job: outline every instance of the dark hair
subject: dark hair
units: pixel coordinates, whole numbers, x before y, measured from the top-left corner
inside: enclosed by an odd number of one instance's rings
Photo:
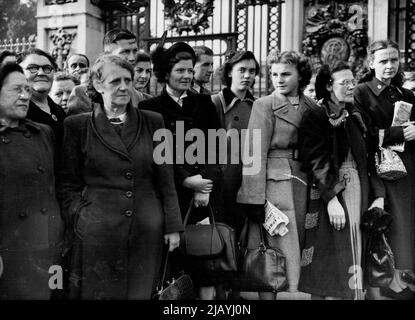
[[[375,52],[381,50],[385,49],[392,48],[397,50],[398,54],[400,54],[400,50],[399,45],[395,42],[391,40],[380,40],[372,42],[368,47],[367,50],[368,57],[367,55],[367,63],[373,62]],[[391,84],[398,87],[402,86],[404,81],[404,77],[401,64],[399,64],[398,72],[395,76],[391,81]],[[359,78],[361,83],[371,81],[375,76],[375,71],[369,67],[369,64],[363,73]]]
[[[8,63],[6,64],[0,68],[0,90],[1,90],[4,84],[4,82],[8,75],[14,72],[18,72],[23,74],[24,76],[24,72],[23,70],[18,64],[14,63]]]
[[[68,80],[73,81],[75,85],[79,85],[80,83],[78,79],[74,76],[66,72],[58,72],[54,74],[54,81],[63,81]]]
[[[132,65],[127,61],[117,56],[113,55],[105,54],[103,54],[98,57],[94,63],[94,64],[91,69],[91,77],[92,81],[96,80],[100,81],[104,80],[102,78],[103,69],[106,64],[113,64],[118,66],[129,71],[133,80],[134,76],[134,70]]]
[[[2,65],[4,60],[6,60],[4,59],[10,56],[12,56],[16,57],[16,61],[18,57],[16,53],[8,50],[3,50],[0,54],[0,65]]]
[[[105,35],[103,39],[103,43],[104,49],[106,52],[106,47],[112,44],[116,44],[117,41],[124,40],[128,40],[132,39],[137,40],[136,36],[130,31],[126,29],[113,29],[108,31]]]
[[[137,57],[135,63],[136,64],[140,62],[151,62],[151,59],[149,54],[143,51],[139,51],[137,55]]]
[[[309,58],[302,54],[295,51],[289,51],[279,52],[274,50],[269,53],[267,60],[267,64],[270,69],[272,64],[276,64],[278,63],[294,65],[298,72],[300,78],[298,88],[301,93],[304,89],[310,82],[312,75],[312,69]]]
[[[198,62],[200,59],[202,55],[213,56],[214,54],[212,50],[206,46],[202,45],[198,46],[194,46],[193,48],[195,52],[196,56],[196,61]]]
[[[192,60],[193,67],[196,61],[196,57],[194,52],[192,48],[187,44],[183,42],[177,42],[167,49],[160,46],[156,47],[156,49],[151,53],[151,57],[153,64],[153,71],[159,83],[166,83],[167,81],[166,77],[171,71],[175,64],[182,60]]]
[[[36,48],[31,48],[27,51],[23,52],[19,58],[18,62],[19,64],[23,62],[28,56],[34,54],[46,57],[52,65],[55,70],[58,68],[57,64],[54,58],[48,53],[40,49]]]
[[[327,100],[330,99],[331,92],[327,90],[327,86],[332,83],[332,75],[338,71],[347,70],[351,70],[351,68],[346,62],[342,61],[338,61],[331,65],[326,64],[321,67],[317,73],[315,85],[316,97],[318,100],[323,99]]]
[[[232,83],[232,78],[228,76],[234,66],[235,65],[241,61],[246,60],[254,60],[255,62],[256,73],[254,74],[258,75],[260,70],[260,68],[259,64],[254,55],[253,52],[249,51],[235,51],[237,52],[232,52],[227,56],[225,61],[223,65],[220,70],[221,70],[221,78],[222,84],[226,85],[229,89],[231,87]]]
[[[66,61],[67,67],[69,67],[68,63],[71,57],[76,56],[80,56],[85,58],[87,63],[87,67],[91,66],[90,65],[90,62],[88,58],[85,54],[77,53],[73,53],[75,54],[72,54],[68,57]]]

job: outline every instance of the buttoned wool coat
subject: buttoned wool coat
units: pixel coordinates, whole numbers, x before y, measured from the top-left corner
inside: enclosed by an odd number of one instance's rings
[[[151,112],[138,110],[128,104],[127,111],[127,119],[119,136],[107,118],[101,105],[91,113],[85,113],[68,117],[65,122],[65,133],[63,146],[62,165],[59,177],[59,195],[67,222],[75,233],[72,249],[71,276],[71,298],[94,299],[150,299],[158,282],[165,234],[183,231],[173,176],[173,171],[170,165],[165,164],[157,165],[153,159],[153,135],[155,131],[165,127],[161,115]]]
[[[51,127],[28,120],[23,120],[17,128],[9,128],[0,133],[0,295],[0,299],[50,299],[51,295],[49,284],[50,277],[49,270],[53,265],[59,266],[62,240],[63,236],[63,225],[55,192],[54,159],[54,136]]]
[[[176,186],[181,210],[183,217],[188,209],[190,201],[193,197],[194,191],[183,186],[183,181],[187,178],[199,174],[204,178],[212,180],[214,187],[209,200],[213,204],[216,217],[222,214],[221,204],[217,197],[222,179],[222,173],[218,161],[210,164],[207,161],[209,153],[212,147],[217,148],[213,143],[209,147],[208,134],[208,129],[219,129],[219,120],[216,113],[215,107],[209,95],[196,94],[187,89],[187,97],[184,99],[182,107],[172,99],[164,88],[159,96],[139,102],[139,109],[145,110],[149,110],[160,113],[164,119],[166,127],[173,134],[174,144],[176,146],[184,142],[185,151],[192,142],[188,141],[178,141],[178,139],[184,139],[184,137],[180,137],[177,125],[182,125],[185,133],[194,128],[202,130],[205,140],[205,154],[204,163],[189,163],[188,159],[179,159],[180,155],[176,158],[176,153],[181,150],[175,147],[173,150],[174,169]],[[191,220],[202,218],[206,210],[197,210],[201,212],[195,212]]]
[[[397,152],[399,156],[402,160],[407,170],[407,176],[395,181],[382,180],[386,191],[385,206],[385,210],[389,212],[394,217],[388,237],[394,256],[397,269],[408,269],[413,270],[415,266],[415,155],[415,141],[405,141],[405,152]],[[376,141],[378,137],[379,129],[385,129],[385,134],[383,145],[385,147],[404,142],[403,126],[391,126],[394,113],[394,103],[399,100],[407,102],[413,105],[409,121],[415,121],[415,96],[411,91],[401,87],[389,86],[375,78],[372,80],[358,85],[355,89],[354,95],[356,104],[368,118],[368,125]],[[372,145],[377,148],[378,141]]]
[[[289,291],[297,291],[300,273],[300,251],[304,237],[304,222],[306,210],[307,191],[306,174],[300,170],[301,164],[292,153],[297,149],[298,137],[298,131],[304,112],[316,104],[314,100],[300,94],[299,105],[297,109],[289,102],[288,98],[274,91],[271,95],[257,99],[253,105],[249,122],[248,129],[261,129],[260,141],[254,141],[250,136],[250,145],[257,144],[261,146],[260,155],[261,167],[258,174],[246,174],[246,166],[243,167],[242,183],[238,193],[237,199],[238,203],[263,205],[266,199],[288,216],[290,221],[287,227],[289,231],[284,237],[277,236],[269,237],[269,242],[272,246],[280,248],[286,257],[287,265],[287,278],[289,285]]]

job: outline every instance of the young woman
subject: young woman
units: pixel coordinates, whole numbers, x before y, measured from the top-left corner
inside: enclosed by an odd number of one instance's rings
[[[368,152],[367,128],[360,113],[353,107],[353,91],[356,81],[350,67],[344,62],[339,62],[331,67],[323,65],[316,76],[316,97],[323,100],[321,106],[309,110],[304,115],[300,131],[300,150],[304,171],[310,172],[311,190],[311,197],[306,217],[306,246],[303,251],[300,290],[312,294],[312,298],[319,299],[337,298],[344,299],[363,299],[362,264],[362,238],[360,230],[360,217],[368,209],[369,185],[369,176],[372,183],[372,191],[376,199],[372,207],[383,203],[384,189],[375,173],[373,157],[368,164]]]
[[[392,41],[386,40],[374,41],[368,48],[369,73],[356,88],[354,95],[356,105],[368,116],[370,131],[374,137],[374,146],[378,146],[378,138],[379,130],[384,130],[383,147],[404,143],[404,152],[397,152],[407,169],[407,176],[395,181],[382,180],[386,190],[385,210],[392,214],[393,220],[389,237],[390,244],[395,258],[396,269],[400,270],[407,269],[414,270],[415,264],[415,242],[414,238],[415,222],[415,126],[415,95],[409,90],[402,87],[403,79],[400,62],[400,53],[399,46]],[[404,101],[413,105],[412,110],[407,123],[392,125],[396,101]],[[398,297],[408,296],[414,298],[412,293],[401,284],[402,292],[396,296],[389,290],[385,290],[385,294]]]
[[[248,128],[262,130],[260,141],[251,141],[251,144],[261,144],[261,171],[255,175],[244,174],[247,169],[243,168],[242,184],[238,194],[237,202],[250,205],[250,217],[259,216],[260,221],[264,219],[264,204],[267,199],[289,217],[288,233],[282,237],[278,236],[268,236],[271,246],[278,247],[284,253],[287,263],[287,276],[289,285],[288,292],[296,292],[300,274],[300,249],[302,245],[304,235],[303,228],[305,215],[307,194],[306,174],[300,170],[300,163],[298,159],[298,130],[304,112],[316,104],[313,100],[303,95],[302,91],[309,82],[311,77],[311,65],[306,57],[293,51],[278,54],[273,52],[268,57],[272,81],[275,89],[273,93],[254,102]],[[259,238],[258,223],[251,223],[252,239],[257,244]],[[272,293],[261,293],[261,299],[275,299],[276,295]]]

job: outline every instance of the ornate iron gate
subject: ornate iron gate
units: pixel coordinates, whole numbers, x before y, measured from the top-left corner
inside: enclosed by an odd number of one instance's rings
[[[415,0],[389,0],[389,7],[390,11],[389,20],[389,38],[397,42],[401,49],[402,57],[401,61],[409,70],[415,71]]]
[[[126,28],[137,34],[140,48],[149,51],[158,43],[164,31],[168,31],[166,42],[166,47],[177,41],[184,41],[192,45],[205,45],[211,48],[215,53],[214,58],[215,71],[211,85],[212,92],[220,91],[221,85],[218,69],[222,64],[227,54],[232,50],[249,50],[253,51],[261,65],[260,75],[255,84],[254,93],[257,96],[268,94],[270,89],[269,76],[266,67],[266,58],[270,50],[280,48],[281,4],[284,0],[208,0],[188,1],[178,0],[147,0],[117,1],[107,0],[111,5],[105,7],[105,21],[107,30],[115,27]],[[158,89],[154,78],[151,83],[151,92],[156,93]],[[180,13],[187,9],[186,14]]]

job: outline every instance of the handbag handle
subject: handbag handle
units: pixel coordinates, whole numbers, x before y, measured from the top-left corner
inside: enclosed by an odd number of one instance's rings
[[[249,222],[250,224],[249,218],[246,218],[244,226],[241,232],[240,240],[238,245],[241,247],[246,247],[248,246],[249,228]],[[267,237],[264,236],[263,227],[261,223],[257,222],[259,230],[260,238],[260,245],[259,245],[262,250],[266,250],[266,248],[270,246],[269,245]]]
[[[165,253],[163,257],[164,262],[163,265],[163,269],[159,283],[156,289],[158,290],[156,291],[162,291],[164,286],[165,277],[166,277],[168,263],[169,257],[169,249],[167,245],[165,246],[164,247]]]
[[[192,211],[194,203],[194,199],[192,197],[192,200],[190,202],[189,207],[185,216],[184,223],[184,227],[186,227],[188,222],[188,220]],[[216,224],[214,216],[213,209],[210,203],[208,204],[209,214],[209,215],[211,219],[211,224],[215,226],[216,226]]]

